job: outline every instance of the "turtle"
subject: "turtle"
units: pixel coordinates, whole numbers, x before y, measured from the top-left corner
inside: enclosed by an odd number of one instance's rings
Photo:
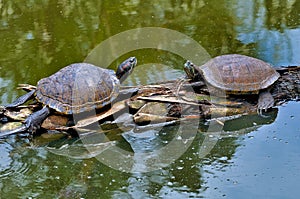
[[[225,91],[226,94],[241,95],[246,94],[257,94],[260,96],[258,98],[257,109],[260,113],[264,110],[266,110],[274,106],[274,99],[269,91],[271,86],[281,75],[269,64],[261,60],[251,57],[245,55],[235,54],[228,54],[224,55],[218,56],[210,60],[201,66],[197,66],[190,61],[186,61],[184,65],[184,69],[188,78],[189,78],[193,81],[204,81],[213,88],[220,90]]]
[[[50,113],[51,109],[65,115],[69,115],[81,113],[102,108],[110,104],[115,100],[119,93],[120,84],[126,79],[136,65],[138,60],[134,57],[130,57],[119,65],[116,72],[112,70],[103,68],[87,63],[76,63],[66,66],[50,76],[39,80],[35,89],[20,97],[12,103],[5,106],[5,109],[14,108],[24,103],[30,99],[35,98],[39,103],[43,104],[43,108],[29,115],[24,121],[24,125],[22,130],[34,133],[36,131],[40,128],[42,123]]]

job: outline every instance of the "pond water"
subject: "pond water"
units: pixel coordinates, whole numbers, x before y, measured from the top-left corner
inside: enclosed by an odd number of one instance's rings
[[[15,136],[0,139],[0,198],[256,198],[299,198],[300,163],[300,106],[298,101],[292,101],[272,110],[267,119],[256,116],[246,116],[226,122],[224,128],[220,130],[209,129],[208,124],[199,122],[142,130],[116,130],[108,133],[104,136],[89,136],[85,139],[55,138]],[[137,0],[105,1],[64,0],[20,1],[0,1],[0,36],[2,44],[0,50],[0,104],[7,104],[25,92],[15,89],[19,83],[27,83],[35,85],[38,80],[48,76],[70,63],[88,61],[114,70],[117,64],[129,56],[137,56],[139,66],[123,84],[128,85],[140,85],[184,77],[182,67],[187,58],[199,63],[221,54],[236,53],[252,56],[268,62],[275,66],[300,65],[300,1],[259,0],[255,1],[239,0],[224,1],[216,0],[159,0],[154,2]],[[134,30],[130,41],[119,37],[104,48],[100,44],[115,35],[119,35],[130,30]],[[159,33],[166,33],[155,37],[149,32],[140,37],[139,33],[146,27],[156,27]],[[192,41],[201,46],[202,52],[198,55],[196,47],[183,50]],[[171,40],[181,32],[179,45]],[[121,159],[117,148],[122,149],[125,159]],[[96,51],[97,58],[93,57]]]

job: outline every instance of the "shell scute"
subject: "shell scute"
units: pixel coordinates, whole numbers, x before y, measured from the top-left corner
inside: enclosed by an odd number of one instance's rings
[[[280,75],[273,69],[271,65],[261,60],[254,58],[242,55],[234,54],[229,55],[224,55],[216,57],[209,61],[199,68],[200,71],[208,83],[217,88],[222,89],[229,93],[258,93],[260,89],[264,89],[270,86],[278,79]]]
[[[111,103],[117,96],[119,92],[120,82],[114,74],[114,71],[98,67],[91,64],[83,63],[78,63],[76,64],[72,64],[63,68],[56,73],[46,78],[40,80],[37,85],[36,94],[36,99],[40,102],[49,106],[59,112],[67,114],[79,113],[97,108],[101,108]]]

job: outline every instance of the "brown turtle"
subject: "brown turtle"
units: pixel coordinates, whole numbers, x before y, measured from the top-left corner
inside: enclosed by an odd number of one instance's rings
[[[116,73],[113,70],[105,69],[86,63],[77,63],[66,66],[54,74],[46,78],[44,78],[38,81],[36,89],[20,97],[12,103],[5,106],[5,109],[14,108],[24,103],[34,97],[36,100],[44,105],[43,109],[33,113],[26,118],[24,122],[24,126],[22,130],[33,132],[40,128],[40,126],[43,121],[49,114],[51,109],[63,114],[75,114],[101,108],[111,103],[118,96],[119,92],[120,83],[122,83],[136,65],[137,61],[135,57],[130,57],[118,66]]]
[[[215,88],[225,91],[228,94],[259,94],[258,103],[258,110],[261,111],[270,108],[274,105],[274,99],[269,91],[269,87],[280,77],[279,73],[269,64],[261,60],[247,56],[236,54],[229,54],[216,57],[212,59],[203,65],[198,67],[189,61],[185,62],[184,69],[188,77],[194,81],[203,80],[207,83]]]

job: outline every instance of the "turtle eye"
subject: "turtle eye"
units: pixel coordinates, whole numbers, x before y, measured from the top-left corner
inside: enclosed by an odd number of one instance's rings
[[[136,58],[135,57],[131,57],[129,61],[131,62],[135,62],[136,60]]]
[[[185,66],[189,68],[194,66],[194,65],[191,61],[187,60],[185,64]]]
[[[188,67],[190,65],[190,61],[188,59],[184,65],[186,67]]]
[[[193,63],[189,61],[189,65],[191,66],[195,66],[194,65]]]

